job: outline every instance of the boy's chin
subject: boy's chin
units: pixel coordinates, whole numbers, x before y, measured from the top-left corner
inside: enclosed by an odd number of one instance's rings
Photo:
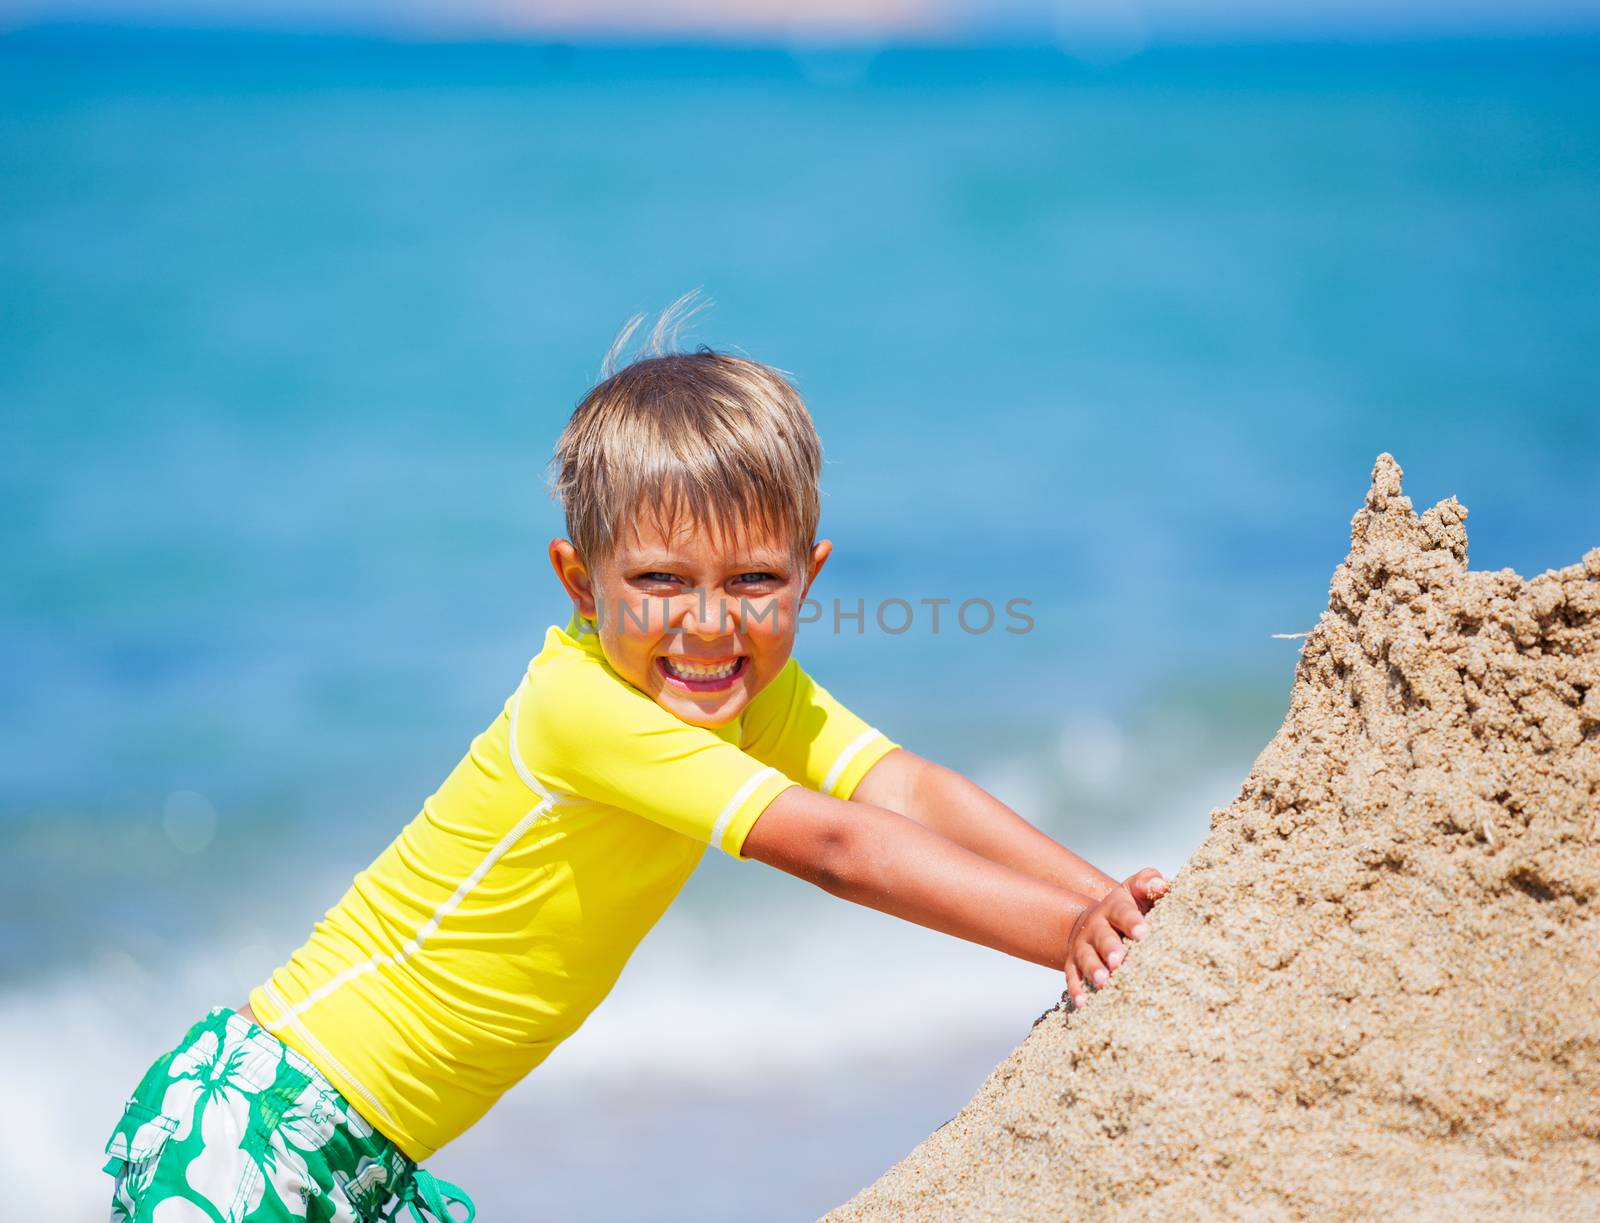
[[[737,717],[747,703],[747,697],[742,690],[721,694],[716,701],[700,701],[674,692],[662,690],[653,695],[657,703],[685,722],[710,729],[716,729],[726,725]]]

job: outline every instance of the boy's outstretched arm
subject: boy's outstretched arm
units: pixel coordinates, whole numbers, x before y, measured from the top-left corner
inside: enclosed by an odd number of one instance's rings
[[[779,794],[757,819],[744,840],[743,855],[808,880],[831,894],[1065,973],[1076,1004],[1085,998],[1079,974],[1085,966],[1121,962],[1123,934],[1136,939],[1146,933],[1139,904],[1121,887],[1098,900],[996,862],[903,815],[854,798],[846,802],[796,784]]]
[[[1096,901],[1120,885],[961,774],[899,747],[880,759],[856,786],[850,800],[882,807],[905,816],[984,857]]]

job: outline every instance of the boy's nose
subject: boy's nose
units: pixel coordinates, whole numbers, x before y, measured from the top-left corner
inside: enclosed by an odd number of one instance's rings
[[[737,629],[735,611],[729,600],[721,597],[707,596],[702,593],[696,597],[686,600],[687,605],[679,622],[680,632],[709,640],[725,636]]]

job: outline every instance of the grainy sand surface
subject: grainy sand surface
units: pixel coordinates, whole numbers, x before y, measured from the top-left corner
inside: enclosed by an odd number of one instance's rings
[[[1352,527],[1352,549],[1332,578],[1328,608],[1302,647],[1285,722],[1152,917],[1151,934],[1082,1012],[1050,1011],[953,1120],[827,1219],[1600,1219],[1600,547],[1575,564],[1534,577],[1467,569],[1466,509],[1451,497],[1418,516],[1401,490],[1401,468],[1384,453]]]

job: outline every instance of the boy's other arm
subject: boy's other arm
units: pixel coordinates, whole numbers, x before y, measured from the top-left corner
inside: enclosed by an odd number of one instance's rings
[[[1094,904],[1094,899],[993,860],[902,814],[853,798],[846,802],[795,784],[778,795],[758,817],[743,843],[742,854],[800,877],[837,896],[1059,971],[1064,969],[1074,921]],[[1130,898],[1124,923],[1131,928],[1139,915]],[[1112,935],[1105,949],[1121,945]]]
[[[964,775],[897,747],[875,763],[853,790],[851,801],[874,805],[902,815],[985,858],[1096,901],[1120,884],[1056,841]]]

